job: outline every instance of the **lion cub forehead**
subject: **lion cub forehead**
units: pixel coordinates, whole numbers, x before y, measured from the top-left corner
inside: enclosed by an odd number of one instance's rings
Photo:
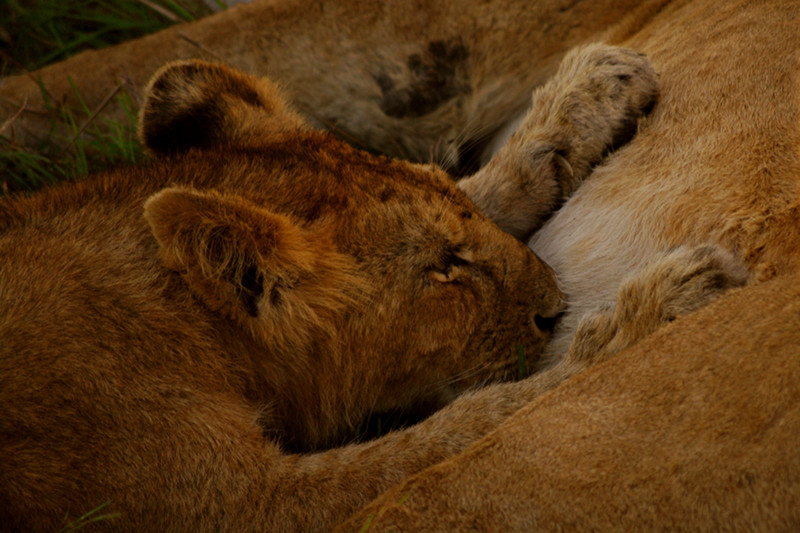
[[[490,231],[495,228],[477,212],[475,208],[469,209],[449,197],[427,193],[422,193],[414,200],[393,200],[375,204],[370,208],[363,209],[359,215],[345,221],[339,232],[339,242],[349,249],[358,257],[374,256],[393,257],[399,255],[418,256],[423,259],[431,253],[438,253],[444,249],[481,248],[490,237]]]
[[[436,166],[413,164],[358,151],[334,139],[330,135],[313,132],[304,139],[298,139],[268,147],[256,153],[265,174],[252,193],[273,207],[285,206],[294,216],[311,224],[321,219],[336,218],[346,225],[349,219],[366,215],[396,217],[392,212],[396,210],[404,211],[405,216],[428,217],[428,213],[441,217],[444,212],[450,211],[465,219],[483,216],[455,184],[450,176]]]

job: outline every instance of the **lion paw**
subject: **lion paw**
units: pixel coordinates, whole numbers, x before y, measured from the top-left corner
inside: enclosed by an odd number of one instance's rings
[[[653,293],[658,296],[661,320],[665,322],[671,321],[679,316],[696,310],[710,303],[727,290],[744,285],[748,275],[746,268],[727,252],[715,246],[706,245],[693,248],[682,247],[672,251],[663,260],[650,268],[646,273],[650,275]]]
[[[629,141],[636,131],[638,120],[652,109],[658,94],[658,76],[646,56],[633,50],[600,44],[594,44],[574,49],[564,59],[551,85],[543,87],[534,97],[534,111],[537,107],[536,99],[543,97],[545,106],[541,111],[552,126],[553,134],[559,141],[553,144],[571,166],[575,186],[590,173],[592,167],[601,161],[607,153]],[[559,124],[569,124],[566,129]],[[568,193],[573,187],[565,187]]]
[[[594,44],[574,49],[565,57],[557,74],[533,93],[533,103],[515,132],[480,171],[459,183],[463,191],[502,229],[521,239],[535,231],[560,203],[569,197],[607,153],[629,140],[636,130],[638,121],[654,104],[658,90],[657,75],[645,56],[632,50],[600,44]]]
[[[565,57],[557,75],[561,80],[562,97],[568,102],[562,111],[579,128],[583,120],[587,122],[584,126],[590,133],[587,137],[601,137],[607,139],[621,136],[624,130],[635,130],[636,120],[651,110],[658,95],[658,77],[648,58],[643,54],[630,49],[598,44],[575,49]],[[585,114],[602,114],[604,121],[591,125]],[[582,104],[575,108],[574,103]]]
[[[615,306],[598,310],[583,317],[576,331],[566,359],[570,365],[586,365],[623,350],[677,317],[694,311],[712,302],[728,290],[745,284],[748,276],[746,268],[729,253],[715,246],[706,245],[693,248],[687,247],[676,248],[652,263],[635,276],[625,281],[618,293]]]

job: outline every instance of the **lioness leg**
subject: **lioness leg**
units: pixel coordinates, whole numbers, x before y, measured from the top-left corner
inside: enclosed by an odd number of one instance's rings
[[[657,95],[657,75],[645,56],[632,50],[600,44],[592,44],[572,50],[564,59],[556,76],[533,93],[533,103],[518,129],[483,169],[471,177],[461,181],[460,186],[481,209],[501,228],[519,238],[523,238],[539,227],[546,217],[577,188],[606,153],[630,139],[635,131],[638,119],[652,106]]]

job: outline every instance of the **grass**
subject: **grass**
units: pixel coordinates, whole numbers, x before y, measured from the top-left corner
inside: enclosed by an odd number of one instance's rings
[[[517,342],[517,371],[518,369],[517,379],[521,380],[528,377],[529,373],[524,347],[521,342]]]
[[[17,0],[0,1],[0,76],[30,72],[85,50],[102,48],[157,31],[177,22],[194,20],[226,8],[224,0],[214,0],[212,7],[202,0],[40,0],[36,2]],[[42,88],[52,126],[53,139],[67,145],[66,149],[54,149],[46,144],[33,149],[16,145],[14,140],[5,135],[0,122],[0,194],[16,191],[33,191],[46,184],[77,179],[90,171],[123,162],[136,162],[143,159],[143,150],[135,136],[136,109],[129,94],[122,88],[112,95],[128,113],[125,121],[113,122],[97,117],[96,111],[84,106],[79,112],[58,107]],[[67,138],[58,138],[55,131],[68,131]]]
[[[12,139],[0,137],[0,167],[2,171],[4,192],[35,190],[46,184],[77,179],[90,171],[123,162],[138,162],[144,157],[142,148],[135,135],[136,107],[125,90],[121,88],[114,96],[126,113],[125,121],[115,121],[98,117],[84,105],[80,113],[55,106],[47,98],[53,131],[52,138],[57,140],[56,126],[59,122],[68,126],[69,138],[63,139],[69,143],[65,149],[55,149],[42,145],[38,151],[15,145]]]
[[[101,511],[108,506],[109,502],[105,502],[72,521],[67,515],[64,520],[64,526],[60,529],[58,533],[71,533],[80,530],[88,525],[113,519],[119,517],[119,514],[115,513],[110,513],[102,514]]]

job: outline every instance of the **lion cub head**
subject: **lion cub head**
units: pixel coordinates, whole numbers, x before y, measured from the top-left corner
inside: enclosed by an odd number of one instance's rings
[[[160,247],[160,259],[208,309],[241,328],[253,342],[250,351],[255,387],[269,404],[271,423],[287,442],[306,448],[328,444],[370,412],[417,406],[437,406],[475,384],[517,376],[520,346],[532,361],[540,351],[562,300],[551,271],[522,244],[497,228],[454,186],[449,176],[434,166],[415,165],[361,152],[307,126],[287,106],[271,83],[212,64],[195,61],[170,64],[151,81],[140,124],[141,137],[152,154],[180,159],[181,174],[196,173],[151,196],[145,205],[145,216]]]

